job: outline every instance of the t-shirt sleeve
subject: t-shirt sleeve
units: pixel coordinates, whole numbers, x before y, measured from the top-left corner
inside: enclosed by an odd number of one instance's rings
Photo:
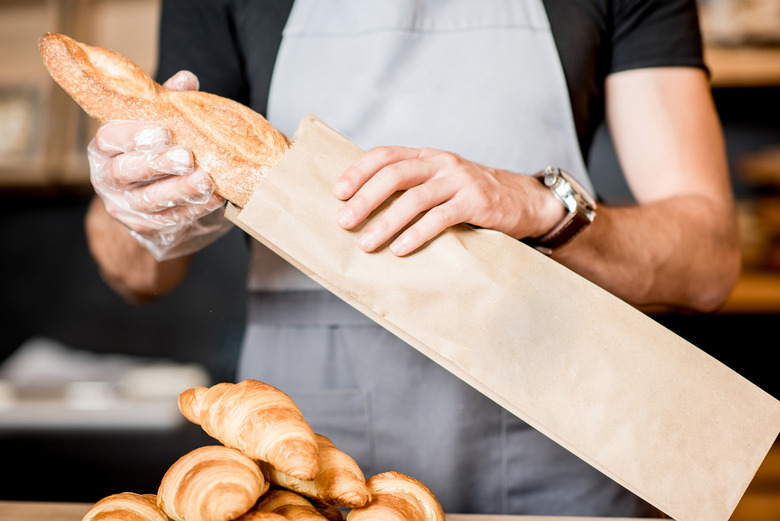
[[[688,66],[706,69],[702,55],[702,43],[696,0],[622,0],[614,2],[614,29],[612,33],[612,57],[609,72],[618,72],[624,70],[649,67],[676,66]]]
[[[199,77],[201,90],[247,103],[248,98],[248,87],[244,72],[242,52],[236,38],[234,7],[230,0],[164,0],[161,8],[157,78],[161,83],[180,70],[189,70]]]

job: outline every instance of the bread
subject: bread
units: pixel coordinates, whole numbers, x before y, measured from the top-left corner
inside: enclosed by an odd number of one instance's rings
[[[355,461],[348,455],[337,448],[327,437],[316,434],[320,469],[314,480],[301,480],[287,475],[267,463],[261,462],[260,466],[265,476],[272,484],[292,490],[300,494],[323,503],[340,507],[351,508],[363,506],[369,501],[370,497],[363,473]]]
[[[287,518],[279,514],[271,512],[260,512],[255,510],[251,510],[245,514],[235,520],[236,521],[287,521]]]
[[[83,521],[171,521],[165,513],[156,503],[156,496],[152,494],[140,495],[129,491],[108,496],[95,503],[86,513],[82,520]]]
[[[179,407],[184,416],[192,422],[201,425],[205,432],[227,446],[239,449],[251,458],[267,462],[285,474],[303,480],[310,480],[315,478],[320,469],[317,444],[314,433],[295,404],[285,393],[270,385],[254,380],[246,380],[237,384],[221,383],[210,388],[196,387],[183,392],[179,397]]]
[[[329,521],[344,521],[344,517],[340,509],[333,505],[328,505],[322,504],[312,503],[315,509],[324,517]]]
[[[443,510],[432,492],[421,482],[409,476],[396,472],[386,472],[371,477],[367,482],[371,497],[369,504],[364,507],[351,510],[347,516],[347,521],[445,521]]]
[[[116,52],[79,43],[64,35],[48,33],[40,37],[39,46],[45,65],[54,80],[92,117],[102,122],[113,120],[136,120],[161,122],[169,128],[174,142],[188,147],[193,153],[196,167],[208,173],[215,183],[215,192],[239,206],[245,206],[254,188],[266,170],[273,166],[289,147],[289,140],[260,115],[240,103],[204,92],[170,90],[157,83],[138,66]]]
[[[278,514],[290,521],[328,521],[308,500],[296,493],[288,490],[278,489],[271,489],[262,497],[253,510],[260,512],[270,512]]]
[[[200,447],[184,455],[169,468],[161,481],[157,496],[158,504],[170,518],[176,521],[230,521],[246,513],[268,489],[268,484],[264,479],[257,464],[250,458],[237,450],[216,445]]]

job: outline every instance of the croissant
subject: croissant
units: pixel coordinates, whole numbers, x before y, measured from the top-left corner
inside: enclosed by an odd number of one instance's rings
[[[269,486],[256,463],[238,450],[216,445],[197,448],[178,459],[168,470],[163,477],[158,490],[158,504],[170,518],[176,521],[230,521],[249,511],[263,493],[267,491]]]
[[[157,504],[155,494],[140,495],[132,492],[125,492],[108,496],[95,503],[86,513],[82,520],[83,521],[171,521],[165,513]]]
[[[329,521],[344,521],[344,517],[340,509],[333,505],[320,504],[312,503],[315,509],[324,517]]]
[[[314,479],[319,470],[316,439],[314,433],[295,404],[285,393],[270,385],[254,380],[246,380],[237,384],[221,383],[210,388],[196,387],[183,392],[179,397],[179,407],[184,416],[192,422],[201,425],[205,432],[227,446],[239,449],[253,459],[265,461],[284,473],[299,479],[308,480]]]
[[[243,105],[228,99],[198,91],[176,91],[167,89],[154,81],[140,67],[116,52],[79,43],[64,35],[48,33],[39,38],[39,48],[45,65],[54,80],[92,117],[102,122],[113,120],[145,120],[162,122],[170,129],[174,142],[187,146],[192,151],[196,166],[209,174],[215,184],[215,192],[239,206],[244,207],[254,187],[268,169],[273,166],[290,146],[288,139],[260,115]]]
[[[251,510],[234,521],[287,521],[287,518],[279,514],[271,512],[262,512],[254,510]]]
[[[370,477],[367,483],[372,498],[367,506],[351,510],[347,516],[347,521],[445,521],[442,508],[432,492],[421,482],[409,476],[396,472],[387,472]]]
[[[262,512],[269,512],[278,514],[290,521],[327,521],[327,519],[304,497],[292,491],[280,489],[271,489],[264,495],[253,509],[253,511]]]
[[[272,484],[292,490],[308,498],[317,500],[323,503],[340,507],[353,508],[365,505],[371,497],[366,485],[364,475],[355,461],[348,455],[340,450],[326,437],[319,434],[315,434],[317,440],[320,469],[314,480],[301,480],[287,475],[265,462],[258,462],[265,476]]]

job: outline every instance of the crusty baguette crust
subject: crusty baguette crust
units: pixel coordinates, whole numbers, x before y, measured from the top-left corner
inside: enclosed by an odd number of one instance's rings
[[[215,192],[238,206],[245,206],[253,190],[267,169],[274,165],[290,146],[289,140],[260,115],[240,103],[214,95],[197,91],[176,91],[167,89],[154,81],[140,67],[116,52],[83,44],[61,34],[46,33],[39,40],[39,47],[45,65],[52,77],[90,116],[101,122],[118,120],[156,121],[165,125],[170,129],[174,142],[186,146],[192,150],[196,166],[210,175],[215,184]]]

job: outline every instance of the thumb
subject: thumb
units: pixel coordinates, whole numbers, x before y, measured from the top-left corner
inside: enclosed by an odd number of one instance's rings
[[[199,89],[199,81],[196,75],[189,71],[183,70],[176,73],[163,84],[163,86],[171,90],[182,91],[194,91]]]

